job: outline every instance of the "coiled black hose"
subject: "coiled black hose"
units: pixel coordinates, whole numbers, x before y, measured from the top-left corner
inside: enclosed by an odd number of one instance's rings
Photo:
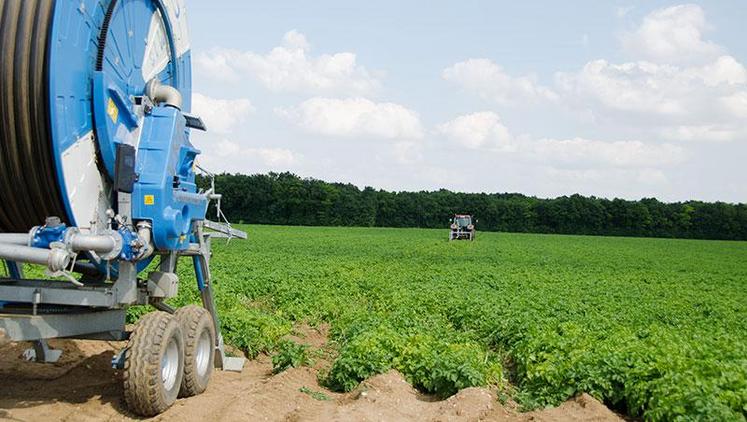
[[[0,0],[0,105],[0,232],[24,232],[37,225],[43,224],[45,217],[54,215],[65,219],[66,215],[58,185],[50,132],[48,70],[48,46],[55,4],[55,0]]]

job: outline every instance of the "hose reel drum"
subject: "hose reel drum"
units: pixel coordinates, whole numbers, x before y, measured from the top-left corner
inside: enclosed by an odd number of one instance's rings
[[[208,227],[230,236],[246,235],[227,226],[205,220],[209,200],[219,198],[212,190],[202,191],[196,187],[195,161],[200,152],[188,140],[192,129],[205,129],[200,119],[188,114],[191,107],[191,55],[184,0],[0,0],[0,45],[3,57],[0,67],[0,256],[13,270],[10,277],[0,281],[0,331],[13,340],[43,341],[55,337],[119,336],[142,348],[157,347],[146,340],[156,335],[172,335],[162,365],[167,365],[169,377],[160,381],[136,379],[133,385],[125,384],[125,396],[136,412],[146,415],[159,414],[175,400],[183,365],[187,369],[191,363],[183,360],[183,349],[192,345],[179,339],[186,327],[203,326],[213,343],[217,366],[226,367],[210,283],[210,236],[204,229]],[[191,256],[204,307],[176,311],[162,302],[176,292],[175,264],[179,256]],[[132,334],[124,328],[124,311],[129,305],[150,303],[162,311],[145,319]],[[45,264],[50,275],[65,275],[71,283],[23,279],[18,262]],[[42,332],[25,329],[14,317],[25,312],[49,328]],[[139,275],[154,257],[161,255],[160,266],[143,280]],[[161,400],[144,406],[139,400],[152,392],[149,388],[158,388]],[[140,357],[120,355],[117,365]],[[43,315],[44,306],[55,306],[56,314]],[[153,333],[154,327],[168,327],[169,333]],[[191,380],[190,385],[206,385],[207,380]],[[197,318],[211,323],[193,324]],[[60,309],[68,311],[59,319]]]
[[[146,83],[154,81],[176,88],[183,98],[182,111],[189,112],[191,105],[191,61],[185,7],[180,0],[142,1],[116,0],[3,0],[3,55],[16,57],[14,61],[3,60],[3,90],[8,96],[0,112],[4,122],[15,123],[3,126],[0,148],[4,165],[0,167],[1,195],[6,199],[0,212],[0,231],[9,232],[27,231],[51,215],[61,216],[67,224],[88,230],[106,226],[106,210],[113,207],[112,185],[118,143],[137,147],[142,135],[142,105],[138,104],[146,94]]]

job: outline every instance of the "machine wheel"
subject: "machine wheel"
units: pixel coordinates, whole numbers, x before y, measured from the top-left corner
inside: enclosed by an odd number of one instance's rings
[[[216,336],[212,315],[204,308],[194,305],[190,305],[176,310],[175,317],[180,325],[184,339],[185,351],[184,374],[181,385],[179,397],[188,397],[200,394],[206,390],[212,374],[214,363]]]
[[[181,385],[184,369],[184,342],[180,325],[176,318],[166,312],[156,311],[143,316],[136,326],[131,336],[127,347],[124,374],[124,392],[125,400],[130,410],[142,416],[155,416],[165,411],[176,401]]]

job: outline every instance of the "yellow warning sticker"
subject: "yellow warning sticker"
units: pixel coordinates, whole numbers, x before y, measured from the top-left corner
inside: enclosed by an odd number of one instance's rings
[[[144,195],[144,204],[147,205],[154,205],[155,201],[154,199],[154,195]]]
[[[107,106],[107,113],[114,123],[118,122],[117,121],[118,116],[119,112],[118,108],[112,98],[109,98]]]

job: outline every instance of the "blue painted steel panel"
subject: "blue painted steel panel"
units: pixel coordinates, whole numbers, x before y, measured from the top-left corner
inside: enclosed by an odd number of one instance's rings
[[[132,195],[132,214],[134,220],[151,220],[153,228],[153,238],[156,248],[160,250],[183,250],[189,245],[192,231],[192,223],[196,220],[204,220],[207,209],[207,199],[202,195],[198,195],[194,171],[194,161],[199,152],[189,141],[187,137],[186,121],[179,109],[169,106],[158,106],[144,120],[136,167],[136,172],[139,176]]]
[[[62,156],[64,151],[94,129],[94,115],[106,116],[105,110],[95,112],[94,104],[108,104],[108,98],[94,98],[95,95],[109,96],[116,91],[121,95],[116,99],[119,103],[130,101],[132,96],[143,94],[146,81],[141,77],[147,39],[152,17],[156,10],[161,10],[172,59],[176,55],[172,26],[163,2],[159,0],[118,0],[110,21],[102,70],[111,89],[95,91],[93,82],[100,31],[109,4],[108,0],[57,0],[50,39],[49,59],[49,89],[51,132],[59,183],[67,211],[68,221],[74,225],[87,222],[76,222],[70,204],[62,168]],[[185,99],[183,109],[189,112],[191,104],[191,53],[187,50],[156,77],[163,82],[176,87]],[[109,177],[113,176],[115,142],[126,141],[118,138],[117,131],[96,131],[100,155]],[[115,121],[132,113],[120,112]]]

